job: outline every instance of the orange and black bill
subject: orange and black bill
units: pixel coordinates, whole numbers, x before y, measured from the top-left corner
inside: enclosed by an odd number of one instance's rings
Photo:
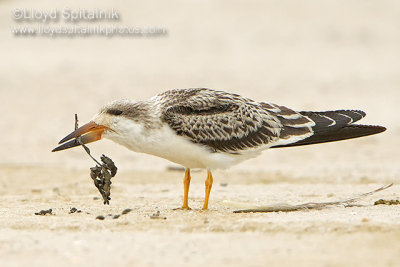
[[[90,122],[86,124],[77,129],[65,137],[58,143],[62,144],[51,151],[54,152],[67,149],[78,146],[82,144],[85,144],[100,140],[102,137],[103,132],[107,129],[107,127],[97,124],[93,122]],[[81,143],[79,143],[77,139],[79,136],[80,138]]]

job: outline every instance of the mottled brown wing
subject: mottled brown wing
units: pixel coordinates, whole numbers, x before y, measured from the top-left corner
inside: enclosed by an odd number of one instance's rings
[[[310,120],[296,112],[284,107],[271,104],[262,103],[258,103],[240,96],[219,91],[215,91],[207,89],[194,89],[191,91],[174,91],[168,94],[177,94],[181,95],[185,94],[187,97],[183,98],[166,108],[162,115],[162,120],[166,122],[178,135],[183,136],[195,143],[203,144],[215,152],[239,153],[244,150],[260,147],[267,145],[295,142],[311,135],[312,133],[309,126],[303,124],[310,124]]]
[[[178,135],[183,136],[195,143],[203,144],[215,152],[224,152],[236,154],[244,150],[263,147],[265,148],[274,145],[296,142],[312,135],[311,126],[315,123],[306,117],[286,107],[270,104],[256,102],[250,99],[241,97],[240,95],[203,88],[195,88],[191,89],[176,89],[161,93],[157,99],[163,103],[163,110],[161,117]]]
[[[236,104],[225,104],[216,106],[209,106],[202,109],[196,109],[186,106],[176,106],[168,108],[163,115],[163,119],[178,135],[186,137],[193,142],[205,145],[213,151],[236,153],[241,150],[256,147],[265,144],[278,137],[279,132],[279,125],[276,123],[268,123],[254,107],[248,106],[240,106]]]

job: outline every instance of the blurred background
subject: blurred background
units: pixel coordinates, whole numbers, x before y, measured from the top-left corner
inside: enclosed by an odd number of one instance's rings
[[[77,148],[56,153],[50,152],[61,138],[73,130],[75,112],[79,115],[81,124],[88,122],[101,106],[114,99],[128,98],[137,100],[146,99],[165,90],[177,88],[204,87],[238,93],[255,100],[276,103],[298,110],[362,109],[368,114],[362,123],[384,125],[389,129],[383,134],[351,141],[296,148],[269,150],[259,157],[236,166],[234,170],[245,172],[262,172],[287,176],[295,179],[312,176],[330,181],[339,179],[392,180],[399,178],[400,138],[399,103],[400,99],[400,2],[394,0],[374,1],[195,1],[79,1],[13,1],[1,0],[0,5],[0,114],[0,167],[27,167],[62,168],[84,170],[93,165],[83,149]],[[18,22],[13,19],[13,9],[18,8],[41,10],[64,9],[116,9],[122,17],[119,21],[80,22],[74,25],[120,25],[140,27],[159,27],[167,30],[167,35],[136,37],[113,36],[63,37],[15,36],[12,31],[15,26],[38,26],[39,22]],[[95,157],[103,153],[114,159],[121,171],[143,170],[148,171],[163,170],[173,163],[151,156],[134,153],[107,140],[89,145]],[[61,21],[44,24],[48,26],[62,25]]]

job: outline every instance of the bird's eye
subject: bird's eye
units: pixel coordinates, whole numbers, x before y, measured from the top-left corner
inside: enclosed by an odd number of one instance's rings
[[[107,113],[111,115],[117,115],[117,116],[122,114],[123,112],[123,111],[116,109],[109,109],[111,110],[107,110]]]

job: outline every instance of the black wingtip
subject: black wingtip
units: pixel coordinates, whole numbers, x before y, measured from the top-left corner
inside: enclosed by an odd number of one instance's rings
[[[303,140],[293,143],[285,145],[272,146],[271,148],[283,147],[287,147],[307,145],[331,142],[344,140],[362,137],[377,134],[386,131],[386,127],[375,125],[370,125],[352,124],[344,127],[338,130],[329,132],[315,134]]]
[[[345,127],[346,128],[355,128],[362,129],[360,137],[362,136],[366,136],[376,134],[381,133],[387,130],[387,128],[382,126],[376,125],[368,125],[356,124],[352,124]]]
[[[384,132],[388,129],[386,127],[375,125],[377,126],[375,126],[373,125],[369,127],[374,127],[376,129],[376,133],[379,133]]]

